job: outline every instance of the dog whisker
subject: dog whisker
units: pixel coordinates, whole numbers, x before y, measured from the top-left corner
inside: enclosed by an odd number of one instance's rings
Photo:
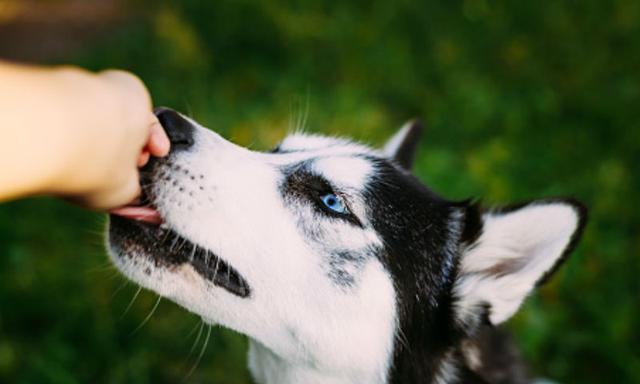
[[[118,273],[118,271],[116,267],[110,262],[106,262],[97,266],[89,268],[85,270],[85,273],[89,274],[107,272],[111,272],[116,271],[114,272]]]
[[[181,239],[178,243],[178,246],[176,250],[176,253],[180,252],[183,248],[189,244],[190,244],[186,239],[182,238]]]
[[[121,319],[126,315],[133,305],[135,301],[139,295],[142,289],[142,286],[139,286],[139,287],[131,300],[124,311],[120,317]]]
[[[167,231],[160,242],[160,244],[166,244],[169,239],[171,235],[176,236],[169,231]]]
[[[113,293],[110,298],[111,301],[124,287],[128,285],[129,281],[126,279],[124,279],[122,283],[120,285]]]
[[[197,245],[193,244],[192,247],[193,248],[191,253],[189,257],[189,261],[192,263],[194,260],[197,249]]]
[[[153,307],[149,313],[145,318],[131,333],[132,336],[134,334],[143,327],[149,320],[155,312],[161,301],[162,297],[163,296],[158,296],[158,298],[155,303]]]
[[[211,328],[213,327],[209,324],[206,336],[199,354],[193,366],[186,376],[185,380],[191,376],[199,364],[205,352],[208,345],[211,333]]]
[[[180,240],[181,239],[177,236],[175,236],[171,245],[169,248],[169,251],[172,252],[174,251],[174,248],[176,245]]]
[[[215,281],[216,276],[217,276],[219,265],[220,260],[219,257],[216,261],[214,268],[214,276],[213,280]]]
[[[189,352],[187,356],[187,360],[189,359],[195,350],[195,349],[202,334],[204,327],[205,323],[200,318],[199,329],[197,335]],[[195,332],[195,327],[194,330]]]
[[[187,334],[184,339],[188,339],[197,331],[199,326],[201,326],[202,319],[198,317],[197,321],[195,323],[191,328]]]

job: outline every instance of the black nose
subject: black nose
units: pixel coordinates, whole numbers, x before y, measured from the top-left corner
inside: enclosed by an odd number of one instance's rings
[[[190,122],[177,112],[169,108],[163,107],[154,108],[154,113],[163,127],[169,138],[172,152],[189,148],[194,144],[194,128],[191,122]]]

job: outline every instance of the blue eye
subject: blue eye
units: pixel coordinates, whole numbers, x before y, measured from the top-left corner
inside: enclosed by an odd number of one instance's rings
[[[330,210],[336,213],[342,214],[346,214],[347,210],[344,204],[340,198],[334,194],[330,193],[329,194],[325,194],[320,197],[324,205]]]

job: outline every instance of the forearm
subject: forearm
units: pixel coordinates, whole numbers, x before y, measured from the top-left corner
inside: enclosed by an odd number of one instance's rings
[[[77,87],[95,87],[90,74],[76,69],[45,69],[0,63],[0,144],[0,200],[42,193],[64,193],[64,180],[72,176],[67,172],[70,163],[79,160],[80,147],[90,144],[80,128],[75,126],[76,122],[87,120],[70,116],[74,113],[82,114],[86,113]]]

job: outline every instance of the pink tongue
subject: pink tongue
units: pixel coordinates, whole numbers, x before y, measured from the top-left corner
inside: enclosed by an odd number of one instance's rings
[[[153,208],[149,207],[133,206],[124,206],[126,207],[117,208],[110,211],[111,214],[135,220],[146,222],[153,224],[160,224],[164,222],[158,211]]]

